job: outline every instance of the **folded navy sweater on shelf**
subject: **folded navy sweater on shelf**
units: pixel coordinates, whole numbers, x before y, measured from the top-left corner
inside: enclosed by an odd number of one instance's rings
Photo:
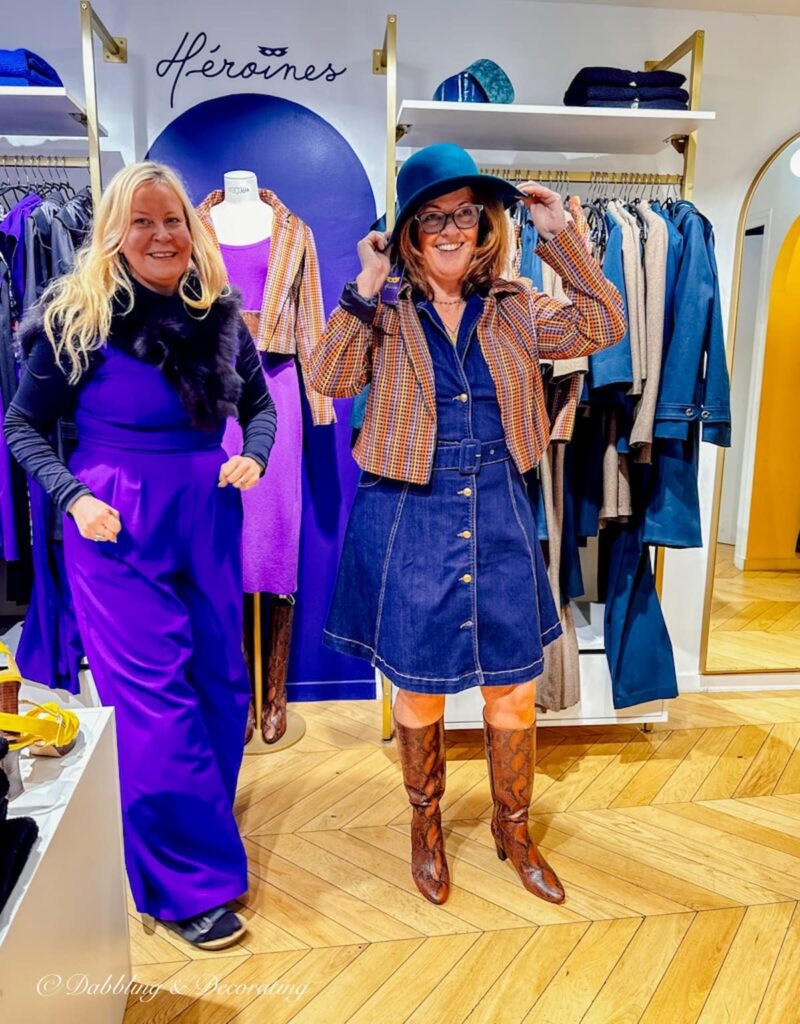
[[[569,105],[599,107],[636,107],[670,109],[687,109],[689,96],[683,87],[685,76],[679,73],[667,71],[631,71],[623,69],[604,67],[587,67],[580,70],[573,79],[564,97],[564,104]]]

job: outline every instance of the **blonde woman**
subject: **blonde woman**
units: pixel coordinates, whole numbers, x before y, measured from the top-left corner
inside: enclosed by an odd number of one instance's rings
[[[116,710],[127,870],[137,909],[160,919],[190,943],[210,950],[233,944],[245,929],[227,904],[247,891],[247,859],[232,811],[251,691],[242,654],[241,495],[263,475],[275,434],[276,416],[253,343],[229,288],[221,258],[202,230],[179,178],[168,167],[143,162],[124,169],[112,180],[99,205],[92,236],[71,274],[54,282],[20,332],[27,358],[17,393],[6,416],[5,433],[11,452],[65,514],[64,552],[81,635],[102,702]],[[49,442],[58,417],[74,417],[79,445],[66,466]],[[227,416],[237,415],[244,431],[243,454],[228,459],[220,445]]]

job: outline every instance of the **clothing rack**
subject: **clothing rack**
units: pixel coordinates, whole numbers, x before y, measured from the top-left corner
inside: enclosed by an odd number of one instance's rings
[[[40,168],[69,169],[73,168],[90,169],[90,162],[89,157],[32,154],[28,155],[16,155],[0,154],[0,168]]]
[[[567,169],[549,169],[506,167],[480,167],[481,172],[510,181],[522,181],[527,180],[570,183],[609,183],[626,185],[674,186],[682,189],[684,184],[684,176],[679,174],[669,174],[630,172],[573,170]]]

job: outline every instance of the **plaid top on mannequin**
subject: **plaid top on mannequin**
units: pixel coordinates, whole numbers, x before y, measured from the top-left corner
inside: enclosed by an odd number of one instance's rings
[[[297,354],[304,372],[305,389],[315,426],[334,423],[336,419],[331,399],[314,390],[308,380],[308,365],[324,328],[325,320],[317,253],[312,232],[309,227],[286,207],[274,193],[266,189],[259,189],[259,198],[273,208],[274,216],[270,261],[261,309],[257,311],[243,311],[243,316],[259,350],[282,354]],[[225,198],[223,190],[215,190],[209,194],[197,208],[202,224],[215,243],[219,245],[211,215],[211,209]]]

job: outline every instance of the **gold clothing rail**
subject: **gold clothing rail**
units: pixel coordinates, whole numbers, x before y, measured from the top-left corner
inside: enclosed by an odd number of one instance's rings
[[[510,167],[480,167],[481,172],[511,181],[519,181],[530,180],[557,183],[609,183],[627,185],[675,186],[681,189],[685,180],[681,174],[667,174],[636,172],[591,171],[583,170],[526,168]]]
[[[77,168],[89,170],[90,164],[88,156],[67,156],[36,154],[0,154],[0,167],[11,168],[41,168],[64,169]]]

